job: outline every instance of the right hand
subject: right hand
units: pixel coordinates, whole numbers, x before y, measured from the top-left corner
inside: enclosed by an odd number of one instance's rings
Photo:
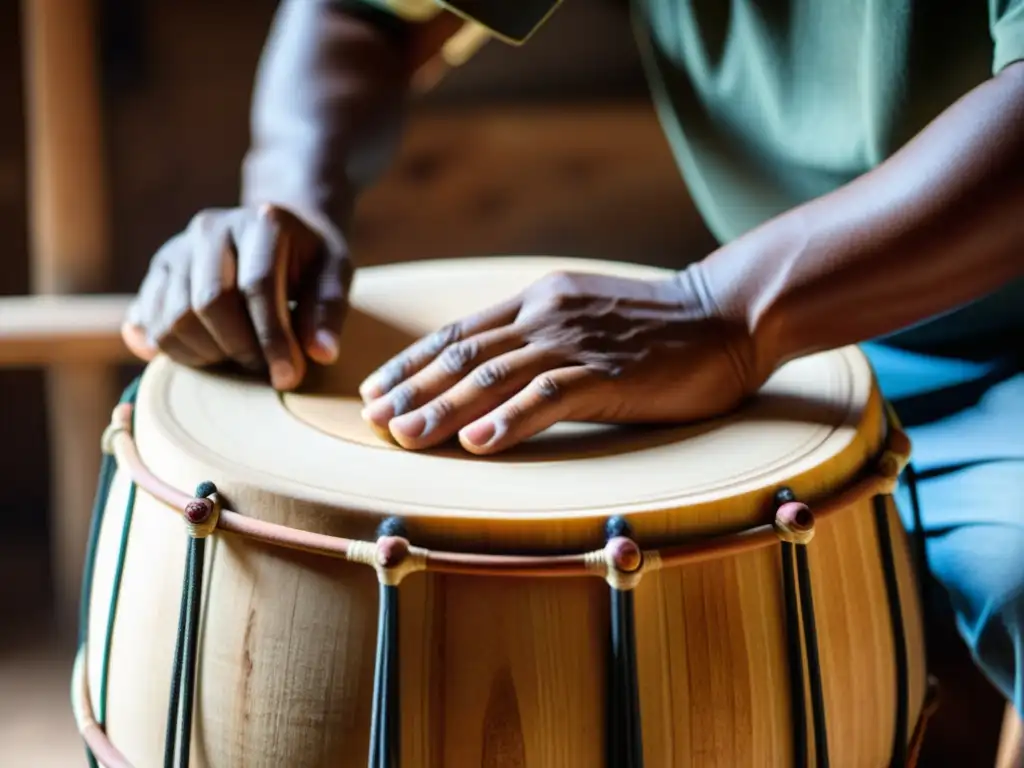
[[[196,215],[186,230],[170,239],[154,256],[121,331],[129,350],[147,361],[160,352],[185,365],[200,367],[231,361],[251,370],[268,369],[272,386],[278,390],[295,389],[306,375],[307,358],[326,366],[336,359],[352,269],[340,236],[333,232],[323,236],[294,214],[282,208],[268,205],[255,208],[208,210]]]

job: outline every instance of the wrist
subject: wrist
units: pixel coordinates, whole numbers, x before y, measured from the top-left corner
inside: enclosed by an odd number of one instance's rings
[[[680,301],[683,306],[695,307],[699,319],[714,324],[721,330],[720,336],[724,349],[731,361],[742,391],[748,395],[754,394],[765,382],[773,369],[765,370],[754,334],[750,330],[743,314],[726,309],[716,296],[708,279],[705,259],[691,264],[674,276],[673,282],[680,294]]]
[[[689,267],[690,279],[698,288],[704,306],[716,317],[732,326],[742,329],[751,349],[751,378],[761,384],[783,364],[796,355],[790,353],[791,339],[787,339],[787,307],[791,298],[791,270],[797,255],[806,253],[809,246],[810,236],[796,211],[771,220],[723,246]]]

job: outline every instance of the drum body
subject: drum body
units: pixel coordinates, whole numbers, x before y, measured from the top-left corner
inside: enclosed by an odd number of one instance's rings
[[[382,518],[400,515],[413,545],[456,553],[553,554],[601,549],[606,519],[620,515],[644,549],[714,537],[772,523],[775,493],[784,486],[811,505],[834,496],[869,471],[887,440],[884,407],[864,357],[852,348],[794,362],[778,373],[755,401],[731,417],[687,428],[625,429],[564,425],[501,457],[480,460],[451,447],[414,455],[382,442],[359,421],[355,387],[364,375],[415,336],[497,300],[552,269],[583,269],[651,276],[657,271],[604,263],[538,259],[485,260],[366,269],[357,276],[341,362],[300,393],[280,397],[263,385],[156,361],[143,375],[134,414],[134,437],[141,460],[158,479],[189,494],[202,481],[214,482],[228,508],[246,516],[306,531],[370,541]],[[413,768],[589,768],[608,764],[609,661],[610,587],[601,579],[426,572],[407,575],[398,589],[398,699],[401,764]],[[191,731],[191,765],[221,768],[364,766],[370,750],[380,590],[372,567],[224,533],[207,538]],[[812,675],[794,692],[783,544],[692,559],[645,573],[630,594],[635,631],[635,674],[644,761],[647,766],[792,766],[802,740],[814,766]],[[863,495],[818,521],[806,550],[828,749],[833,767],[881,768],[890,764],[896,733],[914,733],[926,688],[921,612],[907,542],[890,499]],[[122,465],[114,476],[96,546],[85,657],[89,696],[111,742],[138,768],[162,765],[188,537],[184,523]],[[882,518],[887,524],[898,603],[889,599]],[[807,739],[794,738],[794,694],[804,700]],[[904,729],[897,728],[897,690],[903,685],[907,709]],[[892,623],[901,618],[903,664]],[[103,640],[116,601],[109,646]]]

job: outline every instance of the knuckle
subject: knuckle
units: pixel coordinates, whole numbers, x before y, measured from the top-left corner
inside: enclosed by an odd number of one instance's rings
[[[222,286],[215,283],[192,283],[190,300],[195,313],[201,317],[208,318],[215,309],[219,301],[225,296],[226,292]]]
[[[464,371],[479,354],[479,344],[472,340],[468,340],[455,343],[445,348],[439,359],[439,363],[443,371],[450,374],[458,374]]]
[[[240,292],[249,300],[261,299],[272,295],[273,287],[272,275],[270,273],[270,264],[267,268],[256,271],[249,275],[240,278],[238,287]]]
[[[475,370],[473,374],[473,383],[482,388],[488,388],[493,387],[508,379],[509,373],[509,368],[507,364],[499,360],[493,360]]]
[[[579,292],[579,276],[575,273],[562,270],[556,270],[542,277],[533,287],[544,296],[571,296]]]
[[[581,303],[581,297],[566,290],[559,290],[546,295],[540,302],[541,309],[548,314],[564,315],[579,310]]]
[[[201,231],[208,230],[216,218],[214,213],[209,210],[202,210],[195,214],[191,219],[187,228]]]
[[[430,403],[427,409],[427,416],[430,423],[436,424],[446,420],[453,415],[455,408],[451,401],[445,397],[438,397]]]
[[[461,323],[456,322],[445,325],[429,337],[428,348],[432,354],[436,354],[447,347],[462,339],[463,333],[464,332]]]
[[[255,217],[259,220],[266,220],[274,224],[279,224],[286,218],[282,209],[275,205],[268,203],[263,203],[258,206],[255,211]]]
[[[500,420],[504,425],[506,430],[513,425],[517,424],[523,420],[524,412],[520,405],[512,401],[510,401],[503,406],[500,413]]]
[[[389,391],[401,382],[410,366],[410,361],[404,354],[393,359],[384,365],[380,370],[380,385],[384,391]]]
[[[177,271],[184,265],[189,263],[192,256],[192,250],[188,247],[188,243],[183,234],[179,233],[166,240],[152,257],[149,268],[150,272],[163,270],[167,272]]]
[[[394,416],[399,416],[411,410],[415,403],[417,395],[416,389],[411,384],[402,384],[391,391],[389,398],[391,402]]]
[[[563,286],[572,284],[573,280],[573,274],[565,270],[554,270],[541,279],[542,283],[549,286]]]
[[[533,391],[542,399],[549,401],[556,401],[562,397],[564,393],[564,388],[550,373],[544,373],[534,378],[532,385]]]
[[[218,236],[226,232],[230,216],[226,215],[228,212],[222,209],[205,209],[198,212],[192,217],[187,226],[187,231],[201,238],[208,238]]]
[[[175,335],[191,312],[191,308],[183,307],[179,309],[165,310],[159,317],[152,319],[148,325],[148,329],[156,342],[163,342]]]

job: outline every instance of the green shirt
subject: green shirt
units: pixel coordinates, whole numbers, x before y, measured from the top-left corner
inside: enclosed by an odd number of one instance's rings
[[[634,0],[637,34],[661,121],[695,202],[714,234],[724,243],[787,209],[833,190],[882,162],[961,96],[1014,61],[1024,59],[1024,0],[801,0]],[[931,349],[1001,333],[1024,347],[1024,281],[1019,281],[989,298],[889,338],[899,345]]]

